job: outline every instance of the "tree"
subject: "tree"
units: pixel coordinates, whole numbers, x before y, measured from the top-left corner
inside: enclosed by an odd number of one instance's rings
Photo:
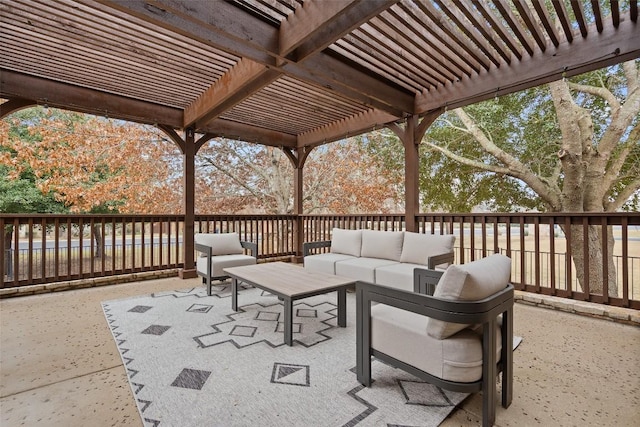
[[[640,75],[637,61],[630,61],[616,66],[568,79],[564,79],[496,100],[454,110],[440,117],[424,138],[425,162],[430,183],[454,183],[454,189],[433,205],[447,206],[447,196],[469,198],[467,191],[455,192],[459,188],[449,165],[457,164],[462,168],[456,179],[468,186],[475,185],[481,188],[472,203],[482,201],[495,208],[511,204],[517,209],[537,209],[553,212],[612,212],[623,209],[637,209],[639,204],[640,176]],[[611,295],[617,295],[616,274],[612,256],[607,260],[603,259],[600,228],[594,226],[589,228],[588,259],[583,259],[582,244],[584,236],[582,227],[572,227],[572,253],[578,279],[585,288],[584,265],[588,265],[590,280],[588,284],[591,292],[601,293],[606,280]],[[602,278],[603,262],[608,262],[609,278]],[[609,231],[608,248],[614,248],[613,236]],[[429,187],[421,186],[422,191],[431,191]],[[471,173],[473,177],[466,177],[461,174]],[[431,200],[438,195],[430,192]],[[490,187],[499,188],[498,194]],[[437,162],[446,158],[441,166]]]
[[[293,212],[293,168],[289,160],[279,148],[256,145],[219,138],[211,141],[200,149],[197,158],[197,173],[196,210],[208,212],[264,212],[274,214],[284,214]],[[316,148],[311,152],[304,168],[304,195],[303,208],[306,213],[323,212],[350,213],[363,212],[388,212],[396,207],[397,195],[389,191],[390,181],[386,175],[379,167],[375,158],[370,158],[364,150],[360,140],[352,139]]]
[[[2,122],[10,128],[4,135],[0,149],[3,154],[0,163],[8,172],[6,176],[10,185],[17,186],[23,176],[28,176],[34,187],[43,195],[49,195],[72,212],[97,213],[111,212],[130,213],[180,213],[181,205],[179,195],[181,174],[166,166],[178,148],[149,127],[91,116],[38,107],[14,114]]]
[[[167,165],[175,156],[176,147],[150,127],[57,110],[38,107],[17,112],[1,121],[2,135],[0,142],[0,169],[3,173],[0,179],[0,187],[4,190],[0,199],[0,212],[19,213],[52,213],[65,211],[88,213],[175,213],[181,211],[180,184],[181,172],[175,173]],[[101,255],[102,240],[99,226],[91,230],[97,244],[96,257]],[[6,247],[11,248],[13,226],[5,230]]]

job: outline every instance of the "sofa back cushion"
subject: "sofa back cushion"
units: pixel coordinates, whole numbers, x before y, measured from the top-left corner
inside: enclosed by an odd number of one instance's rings
[[[400,262],[425,265],[428,265],[428,259],[433,256],[453,252],[453,247],[455,240],[455,235],[446,235],[426,234],[410,232],[405,232]]]
[[[220,255],[243,254],[243,249],[240,243],[239,234],[237,233],[198,233],[194,235],[195,243],[206,245],[212,248],[212,255],[216,256]]]
[[[357,257],[361,257],[362,234],[362,230],[348,230],[336,228],[332,229],[331,247],[330,252],[335,253],[349,255]]]
[[[404,232],[381,231],[371,230],[362,230],[362,247],[361,256],[363,257],[385,259],[396,261],[400,261],[402,249]]]
[[[495,254],[485,258],[462,265],[451,265],[444,273],[437,284],[433,297],[457,301],[472,301],[484,299],[502,290],[508,285],[511,271],[511,259],[501,254]],[[427,333],[437,339],[445,339],[464,329],[470,325],[445,322],[430,317],[427,327]]]

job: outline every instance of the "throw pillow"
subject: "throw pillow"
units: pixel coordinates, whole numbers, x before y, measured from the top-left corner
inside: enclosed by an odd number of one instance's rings
[[[428,265],[428,259],[433,256],[452,252],[455,239],[455,235],[446,235],[426,234],[410,232],[405,232],[400,262],[415,264]]]
[[[243,254],[243,249],[240,243],[239,234],[237,233],[217,233],[213,234],[207,233],[199,233],[194,236],[196,243],[202,244],[212,248],[212,255],[216,256],[220,255]]]
[[[362,230],[348,230],[335,228],[332,230],[331,247],[330,252],[360,257],[362,240]]]
[[[452,265],[443,274],[437,285],[433,297],[456,301],[472,301],[484,299],[500,291],[508,285],[511,271],[511,260],[506,256],[499,254],[495,254],[488,257],[462,265]],[[464,329],[470,325],[446,322],[430,318],[427,327],[427,333],[437,339],[445,339]]]

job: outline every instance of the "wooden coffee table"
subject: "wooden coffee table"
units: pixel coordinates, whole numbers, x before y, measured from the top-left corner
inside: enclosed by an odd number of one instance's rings
[[[280,297],[284,303],[284,340],[287,345],[292,346],[292,311],[293,301],[330,292],[337,291],[338,314],[337,319],[338,326],[346,327],[346,291],[347,287],[354,284],[356,280],[344,277],[308,271],[301,266],[282,262],[273,262],[253,265],[225,268],[223,271],[232,278],[232,309],[238,312],[238,282],[242,281]]]

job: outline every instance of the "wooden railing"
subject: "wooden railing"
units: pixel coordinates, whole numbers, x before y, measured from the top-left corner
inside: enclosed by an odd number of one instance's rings
[[[281,258],[289,258],[296,255],[296,245],[294,234],[296,215],[198,215],[196,218],[195,231],[205,233],[230,232],[238,232],[241,240],[250,241],[258,244],[258,259],[271,260]]]
[[[455,263],[464,263],[498,252],[510,256],[513,262],[512,281],[518,290],[640,309],[640,213],[592,214],[489,214],[421,214],[416,216],[417,232],[456,235]],[[0,230],[5,230],[5,238],[0,240],[0,287],[10,287],[147,271],[183,268],[183,217],[179,215],[21,215],[0,214]],[[260,261],[300,259],[302,241],[330,240],[332,228],[367,229],[396,231],[405,229],[405,215],[197,215],[195,232],[238,232],[242,239],[257,242]],[[600,271],[594,271],[592,263],[575,264],[575,258],[589,259],[594,250],[583,243],[598,240],[599,250],[609,262],[601,263]],[[609,278],[598,290],[591,284],[598,273]],[[593,239],[602,234],[605,239]]]
[[[178,268],[183,266],[182,235],[182,216],[172,215],[151,216],[153,215],[10,215],[0,215],[0,230],[4,230],[4,238],[0,240],[0,278],[2,287],[28,285],[86,278],[116,275],[137,272]]]
[[[492,253],[503,253],[512,259],[512,281],[519,290],[574,299],[640,309],[640,213],[589,214],[503,213],[487,214],[420,214],[416,216],[417,231],[424,233],[451,234],[456,235],[455,252],[455,262],[460,264],[484,257]],[[305,241],[330,240],[332,228],[391,230],[403,230],[405,224],[403,215],[302,215]],[[598,250],[608,262],[601,263],[599,271],[594,271],[592,260]],[[595,289],[594,279],[599,274],[610,279],[600,282],[601,290]],[[588,260],[578,269],[574,258],[581,258]],[[596,242],[590,248],[585,242]]]

